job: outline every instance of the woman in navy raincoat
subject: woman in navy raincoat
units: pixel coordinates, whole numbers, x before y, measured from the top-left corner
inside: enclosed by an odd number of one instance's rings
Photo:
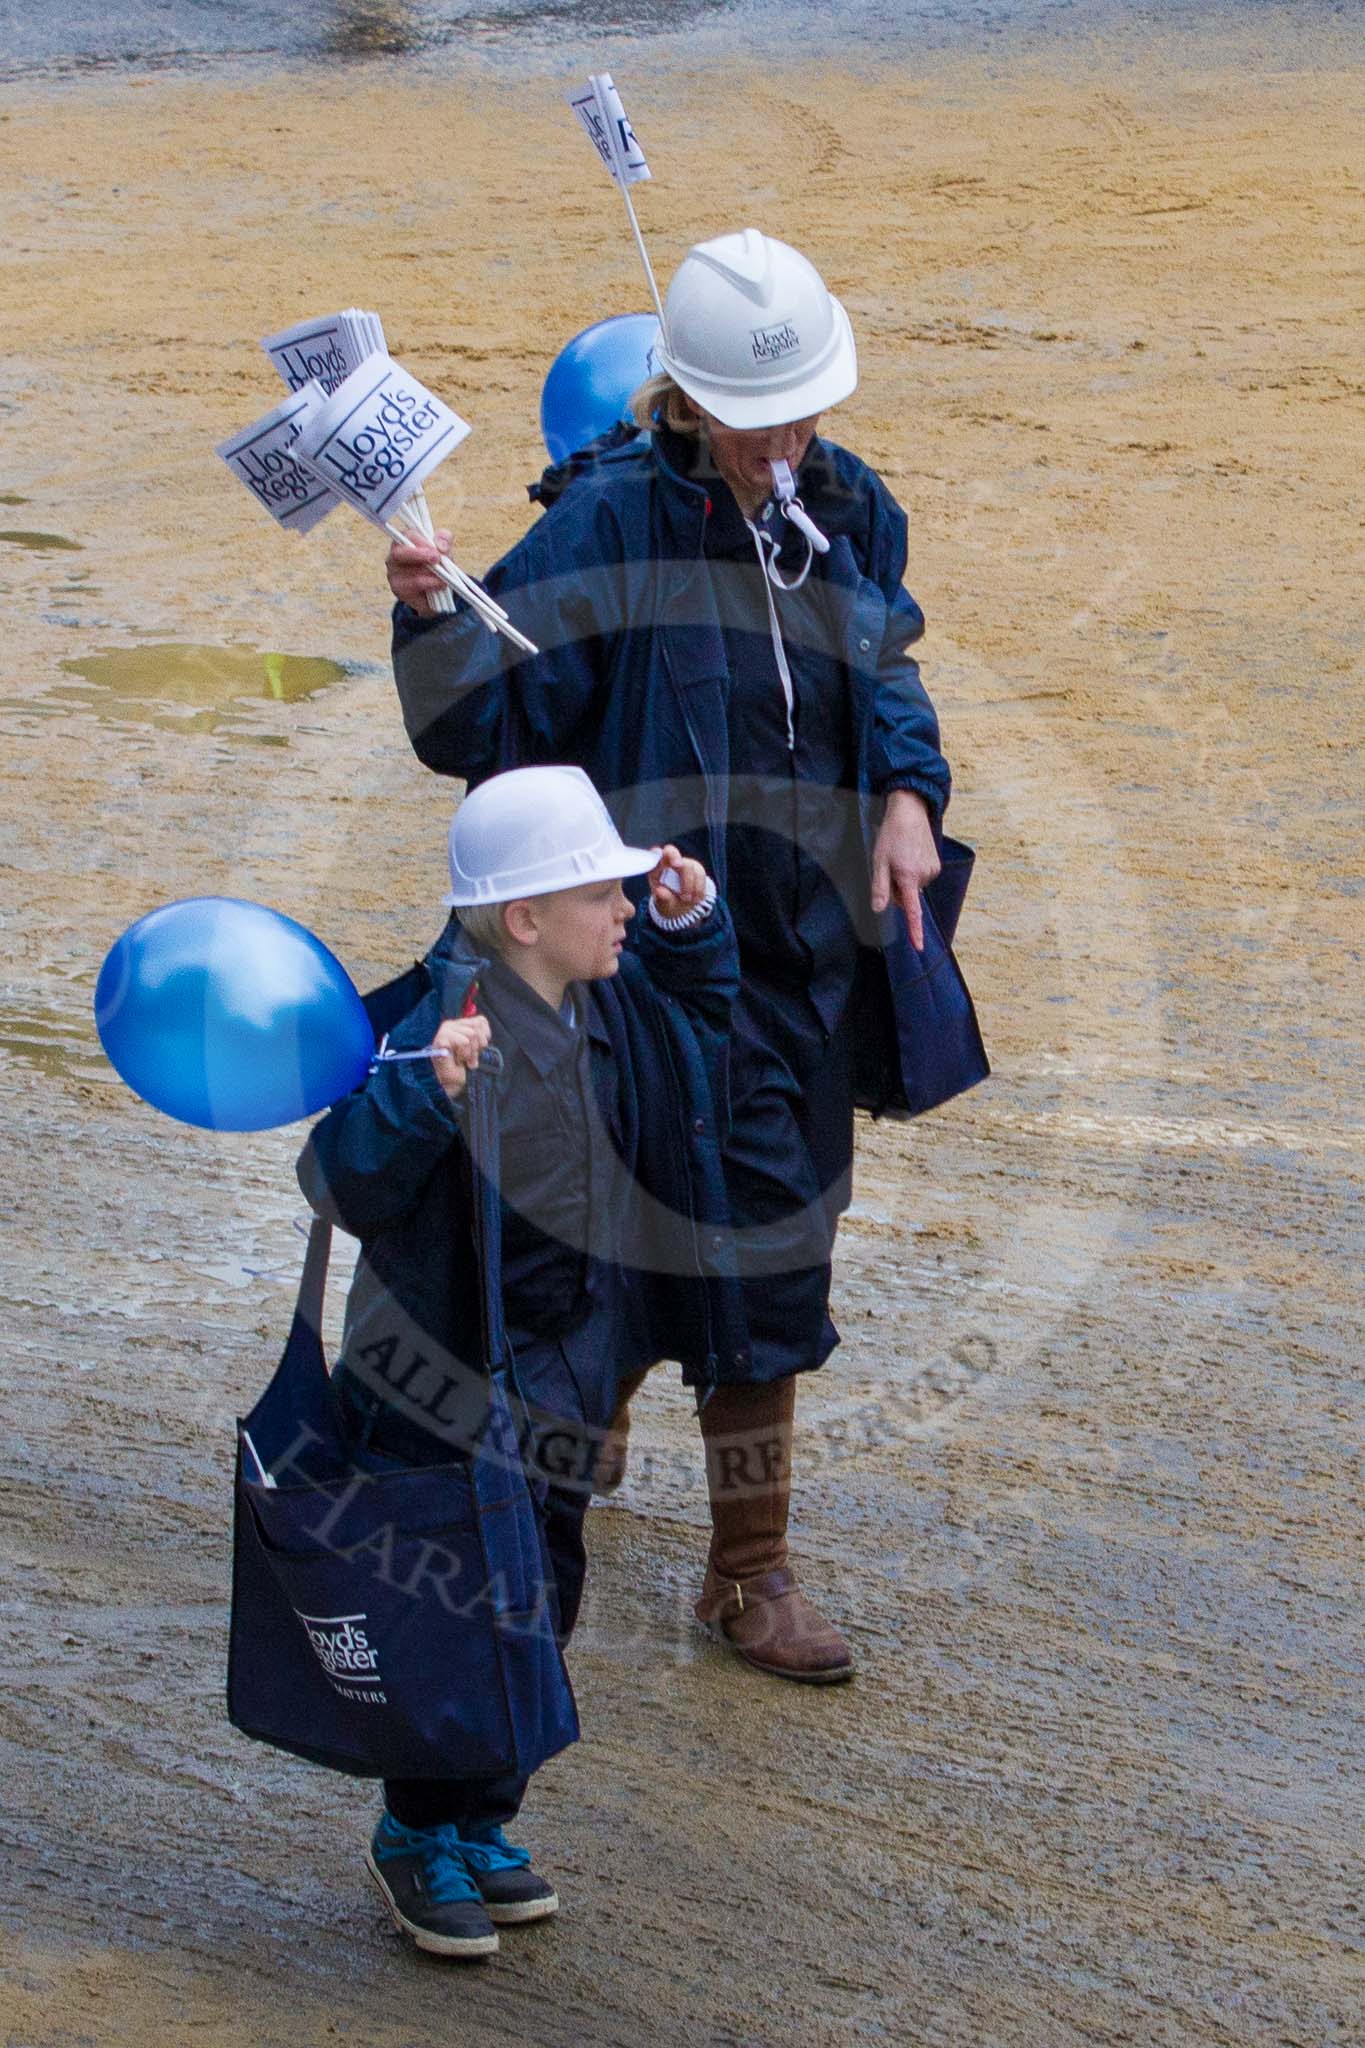
[[[904,588],[908,520],[879,478],[854,455],[817,435],[820,413],[855,387],[856,357],[847,317],[808,261],[786,246],[749,229],[692,249],[668,291],[662,370],[635,402],[648,434],[607,437],[534,488],[546,513],[485,581],[540,653],[520,658],[467,611],[431,616],[432,548],[394,546],[395,674],[407,731],[424,763],[474,784],[507,767],[554,760],[582,765],[605,798],[624,837],[662,833],[706,864],[735,915],[744,985],[732,1021],[725,1175],[748,1324],[746,1343],[706,1361],[712,1391],[701,1407],[714,1531],[699,1614],[752,1664],[781,1676],[825,1683],[852,1672],[849,1648],[795,1585],[786,1547],[795,1374],[820,1366],[838,1341],[828,1310],[833,1235],[850,1193],[854,1102],[878,1112],[915,1113],[976,1082],[988,1071],[970,1001],[948,949],[956,902],[937,926],[920,893],[940,876],[950,779],[934,712],[909,649],[923,634],[923,614]]]

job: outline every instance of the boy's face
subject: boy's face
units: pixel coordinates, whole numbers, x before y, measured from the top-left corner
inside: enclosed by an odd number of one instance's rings
[[[618,880],[590,882],[530,900],[537,933],[535,944],[543,966],[563,982],[596,980],[616,974],[628,924],[635,910]]]

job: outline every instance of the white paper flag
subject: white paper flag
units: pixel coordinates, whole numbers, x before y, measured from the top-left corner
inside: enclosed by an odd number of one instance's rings
[[[595,74],[590,77],[587,88],[569,96],[569,103],[582,124],[606,169],[618,184],[627,185],[650,179],[651,175],[642,149],[628,120],[610,74]]]
[[[371,355],[386,352],[382,323],[377,314],[351,309],[301,323],[263,339],[262,344],[289,390],[297,391],[312,380],[320,384],[324,393],[329,395]]]
[[[381,527],[470,432],[469,425],[383,353],[370,358],[304,420],[295,453],[320,480]]]
[[[298,392],[250,426],[216,447],[219,455],[281,526],[299,534],[309,531],[341,501],[312,472],[297,461],[291,451],[298,438],[301,422],[317,405],[320,395],[315,387]]]

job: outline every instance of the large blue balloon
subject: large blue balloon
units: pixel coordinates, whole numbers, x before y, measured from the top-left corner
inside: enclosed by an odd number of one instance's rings
[[[335,1102],[363,1080],[374,1054],[374,1036],[358,992],[335,956],[299,923],[269,908],[234,898],[208,897],[173,902],[139,919],[112,946],[101,968],[95,995],[96,1025],[106,1053],[123,1080],[151,1105],[188,1124],[219,1130],[257,1130],[293,1122]]]
[[[553,363],[543,387],[540,411],[542,436],[552,461],[559,462],[629,416],[630,395],[658,368],[653,352],[659,338],[659,322],[653,314],[632,314],[610,317],[584,330],[569,342]]]

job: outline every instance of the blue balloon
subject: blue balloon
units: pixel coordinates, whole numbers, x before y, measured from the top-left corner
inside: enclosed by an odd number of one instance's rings
[[[122,1079],[150,1105],[187,1124],[224,1131],[258,1130],[287,1124],[328,1106],[363,1081],[375,1051],[374,1035],[358,992],[336,957],[299,923],[273,910],[238,898],[206,897],[173,902],[139,919],[115,942],[103,962],[95,993],[96,1024],[105,1052]]]
[[[629,415],[630,395],[658,368],[653,352],[661,334],[654,314],[629,314],[604,319],[576,335],[557,356],[544,383],[540,408],[541,432],[552,461],[561,461]]]

